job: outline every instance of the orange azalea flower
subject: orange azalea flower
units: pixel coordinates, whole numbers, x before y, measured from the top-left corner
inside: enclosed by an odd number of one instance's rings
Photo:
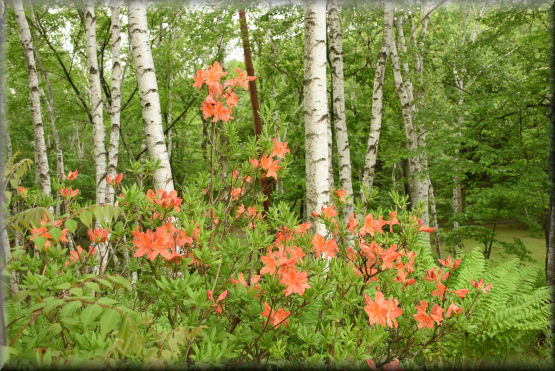
[[[277,171],[281,169],[283,167],[279,166],[278,167],[279,161],[275,161],[270,158],[272,157],[267,157],[263,155],[260,161],[260,167],[266,170],[265,178],[274,177],[275,180],[277,180]]]
[[[115,187],[122,181],[123,177],[123,173],[120,173],[115,176],[113,180],[107,175],[106,176],[106,181],[110,184]]]
[[[311,288],[307,281],[307,276],[308,272],[300,272],[292,268],[290,268],[285,270],[282,274],[280,283],[287,286],[284,291],[284,295],[287,296],[291,295],[293,293],[298,293],[299,295],[303,295],[306,288]]]
[[[70,262],[78,262],[76,261],[82,262],[86,261],[90,256],[94,255],[96,251],[95,251],[93,246],[90,246],[87,255],[86,253],[86,258],[87,259],[83,260],[85,257],[82,255],[83,251],[82,247],[80,245],[76,247],[77,251],[74,251],[76,250],[70,252],[70,258],[66,261],[65,266],[69,266]]]
[[[273,275],[276,271],[277,265],[275,258],[272,252],[270,250],[266,256],[261,256],[260,259],[264,265],[264,266],[260,271],[260,275],[267,274]]]
[[[321,208],[322,214],[323,214],[325,218],[331,218],[338,215],[338,213],[335,209],[333,205],[328,206],[327,208],[323,206]]]
[[[316,233],[312,241],[312,244],[317,256],[321,256],[323,253],[327,257],[333,258],[339,250],[336,241],[333,239],[325,241],[323,236],[317,233]]]
[[[453,261],[450,255],[445,260],[439,259],[438,260],[438,261],[442,266],[455,270],[460,264],[462,260],[462,258],[457,259],[459,260]]]
[[[465,308],[463,307],[457,307],[452,301],[451,304],[448,308],[446,313],[446,317],[448,318],[450,317],[452,313],[459,314],[463,312],[461,311]]]
[[[155,194],[150,188],[147,192],[147,197],[156,204],[161,206],[165,209],[173,207],[175,211],[180,212],[180,206],[183,200],[177,196],[177,191],[173,190],[169,192],[167,192],[161,189],[157,190]]]
[[[452,293],[453,293],[458,296],[458,297],[462,299],[463,298],[469,293],[469,290],[467,289],[460,289],[458,290],[453,290]]]
[[[265,310],[261,314],[263,317],[268,318],[270,322],[274,328],[279,328],[282,324],[287,327],[287,319],[290,315],[290,311],[286,311],[280,307],[277,311],[273,311],[269,305],[267,301],[265,301],[264,306]]]
[[[370,325],[378,323],[384,327],[388,326],[392,328],[398,326],[396,319],[402,314],[402,310],[398,307],[398,303],[397,299],[391,299],[386,300],[382,292],[377,291],[375,295],[375,301],[371,300],[367,293],[365,296],[366,305],[364,308],[369,318]]]
[[[335,193],[339,198],[342,202],[346,202],[347,191],[343,189],[339,188]]]
[[[99,243],[104,242],[106,241],[109,234],[109,229],[98,228],[93,231],[92,229],[89,229],[88,234],[91,241],[92,242]]]
[[[17,191],[19,195],[23,196],[23,197],[27,195],[28,191],[28,189],[24,187],[18,186],[18,187]]]
[[[346,227],[347,230],[354,234],[358,225],[358,223],[354,217],[354,214],[352,214],[349,218],[348,223]]]
[[[67,199],[77,196],[79,191],[78,189],[73,190],[72,187],[68,187],[70,188],[64,188],[60,189],[60,193],[63,197]]]
[[[287,146],[287,142],[278,142],[277,139],[273,139],[273,143],[274,145],[273,150],[270,156],[271,157],[275,156],[281,159],[283,159],[285,154],[286,153],[290,152],[290,150]]]
[[[417,312],[417,313],[413,315],[414,319],[418,322],[418,329],[425,327],[432,329],[434,321],[433,320],[426,312],[427,306],[428,308],[428,303],[424,301],[420,301],[420,305],[416,304]]]
[[[76,169],[74,172],[70,171],[67,176],[64,174],[63,173],[63,177],[69,181],[71,181],[75,180],[78,175],[78,171]]]
[[[440,298],[442,300],[446,290],[446,286],[441,283],[442,282],[437,281],[435,285],[436,285],[436,288],[431,294]]]
[[[420,225],[419,232],[432,233],[434,230],[434,228],[426,226],[423,225],[421,219],[417,219],[418,224]]]
[[[245,212],[245,208],[243,204],[242,204],[237,208],[235,216],[238,217],[241,215]]]
[[[432,309],[430,312],[430,316],[438,325],[442,325],[443,315],[444,309],[440,307],[440,306],[436,304]]]
[[[306,231],[312,227],[312,223],[302,223],[297,227],[295,228],[295,232],[299,235],[304,235]]]
[[[484,283],[483,279],[481,279],[478,281],[476,281],[476,282],[471,279],[470,280],[471,284],[478,290],[479,290],[485,294],[491,289],[492,285],[493,284],[490,284],[484,287],[485,283]]]
[[[207,295],[210,300],[211,300],[213,304],[211,305],[215,310],[218,315],[222,313],[222,305],[217,303],[225,299],[227,295],[227,290],[226,290],[219,295],[216,301],[214,301],[213,295],[211,291],[212,290],[207,290]]]
[[[363,227],[360,230],[360,235],[363,236],[368,233],[373,237],[376,232],[383,234],[382,228],[386,223],[387,222],[383,221],[381,215],[378,220],[374,220],[373,216],[372,214],[368,214],[365,218],[365,222]]]
[[[393,225],[400,225],[400,224],[397,218],[397,211],[392,211],[394,212],[390,212],[390,220],[385,223],[390,225],[390,233],[393,233]]]

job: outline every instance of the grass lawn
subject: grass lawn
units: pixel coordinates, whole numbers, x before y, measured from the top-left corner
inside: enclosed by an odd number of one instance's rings
[[[519,238],[523,242],[527,249],[531,251],[531,256],[536,262],[525,263],[536,265],[543,270],[545,266],[546,250],[545,236],[542,232],[541,235],[535,234],[522,228],[522,226],[513,224],[498,225],[496,229],[495,238],[504,242],[513,242],[513,238]],[[505,254],[503,246],[494,244],[490,259],[495,262],[503,262],[514,258],[516,256]],[[483,244],[471,239],[463,239],[463,251],[467,253],[478,247],[483,251]],[[442,255],[448,255],[453,247],[448,245],[442,240],[441,249],[442,247]]]

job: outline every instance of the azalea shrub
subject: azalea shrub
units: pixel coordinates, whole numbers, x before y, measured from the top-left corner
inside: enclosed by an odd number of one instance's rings
[[[149,189],[151,171],[134,169],[106,179],[117,195],[115,205],[90,205],[80,200],[79,191],[70,184],[78,177],[77,169],[59,180],[63,205],[57,215],[51,207],[54,201],[34,196],[37,192],[21,189],[10,200],[26,206],[27,210],[8,219],[10,228],[25,238],[8,264],[11,291],[7,307],[8,354],[13,365],[63,365],[86,362],[180,364],[357,364],[372,368],[422,364],[443,359],[442,351],[452,356],[465,357],[453,344],[451,354],[443,348],[459,337],[479,332],[476,326],[487,298],[497,287],[481,275],[469,276],[465,265],[474,263],[465,257],[434,259],[424,242],[424,235],[434,231],[408,210],[406,199],[392,193],[394,209],[385,211],[358,205],[353,216],[341,217],[347,196],[342,189],[332,190],[330,203],[314,214],[315,222],[325,225],[325,234],[313,233],[314,225],[299,220],[287,203],[277,203],[265,210],[261,181],[271,178],[277,180],[286,172],[289,147],[270,130],[243,146],[233,146],[237,139],[232,127],[233,109],[238,103],[237,88],[248,89],[247,82],[253,79],[238,69],[231,79],[217,63],[197,73],[194,86],[208,93],[201,107],[204,117],[211,120],[211,171],[173,191]],[[221,146],[237,149],[220,158]]]

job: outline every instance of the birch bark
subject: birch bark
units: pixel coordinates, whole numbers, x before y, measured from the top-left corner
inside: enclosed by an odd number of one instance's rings
[[[108,156],[108,174],[112,180],[116,176],[119,152],[120,121],[121,103],[121,79],[122,75],[120,49],[121,43],[120,21],[119,17],[120,13],[120,1],[113,1],[111,8],[111,31],[112,53],[111,99],[111,118],[110,141]],[[111,204],[114,202],[115,192],[113,186],[107,186],[106,193],[106,203]]]
[[[106,184],[105,177],[107,168],[105,138],[105,130],[103,120],[103,106],[97,55],[96,28],[96,19],[93,0],[86,0],[84,11],[84,19],[86,38],[87,57],[89,68],[89,76],[91,111],[93,122],[93,135],[96,189],[96,204],[104,204],[106,200]]]
[[[352,172],[350,154],[350,150],[346,120],[344,79],[343,62],[342,37],[340,22],[340,11],[338,0],[331,0],[328,4],[328,17],[329,33],[332,86],[333,111],[334,117],[334,124],[338,157],[340,187],[347,192],[347,201],[343,208],[343,218],[346,223],[353,212],[353,203]]]
[[[384,3],[384,25],[382,43],[378,57],[374,79],[372,105],[372,113],[370,131],[367,147],[363,177],[363,184],[367,186],[370,191],[374,180],[374,175],[381,129],[383,109],[383,89],[387,60],[390,50],[390,42],[393,38],[393,2],[385,0]]]
[[[40,101],[40,95],[38,83],[38,76],[34,56],[34,48],[29,27],[24,10],[22,0],[14,0],[14,9],[16,21],[19,27],[19,36],[23,47],[27,68],[29,82],[30,100],[30,105],[34,129],[35,165],[43,193],[50,195],[51,191],[51,186],[48,159],[47,157]]]
[[[320,212],[321,207],[329,202],[328,142],[327,138],[328,114],[326,79],[326,6],[324,2],[315,0],[305,0],[304,21],[304,93],[306,168],[306,204],[307,216],[313,223],[315,233],[325,234],[325,226],[314,219],[312,212]]]
[[[141,101],[145,136],[149,154],[153,161],[160,160],[160,167],[154,171],[154,184],[156,189],[163,189],[167,191],[174,190],[174,186],[170,163],[164,136],[160,105],[159,93],[148,34],[146,5],[146,0],[129,0],[128,14],[129,18],[129,37],[133,52],[134,61],[137,71],[137,76]]]

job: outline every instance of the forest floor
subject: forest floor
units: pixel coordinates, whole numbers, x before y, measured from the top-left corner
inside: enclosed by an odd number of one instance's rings
[[[513,238],[517,238],[521,240],[526,247],[531,252],[531,256],[534,262],[527,262],[526,264],[534,265],[542,269],[545,267],[546,251],[546,245],[544,233],[533,232],[526,230],[521,226],[517,224],[503,224],[496,227],[495,239],[505,242],[513,242]],[[505,253],[503,247],[494,244],[491,255],[491,260],[498,263],[513,259],[516,256]],[[483,244],[471,239],[463,239],[463,250],[466,254],[477,247],[483,250]],[[445,241],[441,241],[444,254],[448,255],[452,248],[450,245],[446,245]]]

